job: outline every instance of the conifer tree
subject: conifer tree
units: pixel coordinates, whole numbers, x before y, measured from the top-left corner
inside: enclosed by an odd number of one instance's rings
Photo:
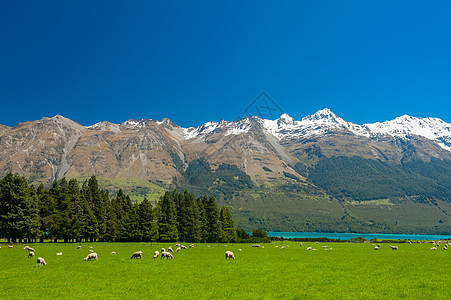
[[[175,207],[173,199],[173,195],[169,192],[165,192],[159,203],[159,215],[158,219],[159,233],[160,240],[165,242],[174,241],[178,240],[178,235],[176,218]]]
[[[221,223],[220,240],[222,242],[235,242],[236,240],[236,233],[233,220],[230,212],[228,208],[226,207],[222,207],[220,213],[220,225]]]
[[[142,240],[142,241],[147,242],[155,242],[158,238],[158,231],[154,212],[151,202],[145,198],[139,205],[138,210],[139,222]]]
[[[220,239],[220,232],[221,230],[219,216],[219,209],[217,205],[214,197],[209,197],[205,196],[202,200],[205,213],[206,225],[205,229],[208,233],[207,238],[207,242],[218,242]]]

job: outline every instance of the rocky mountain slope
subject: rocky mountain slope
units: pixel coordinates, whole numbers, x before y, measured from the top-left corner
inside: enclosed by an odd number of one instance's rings
[[[182,128],[168,119],[156,120],[130,120],[117,125],[105,121],[86,127],[61,116],[20,123],[13,127],[0,126],[0,176],[10,172],[22,174],[34,183],[50,184],[63,176],[82,179],[95,174],[105,187],[114,191],[122,187],[137,198],[147,197],[155,198],[166,188],[188,189],[198,194],[214,194],[221,203],[229,205],[239,223],[246,228],[259,227],[275,230],[446,232],[450,230],[451,194],[451,125],[439,119],[403,116],[387,122],[358,125],[344,120],[325,108],[297,122],[285,113],[276,120],[248,117],[234,121],[209,122],[197,127]]]

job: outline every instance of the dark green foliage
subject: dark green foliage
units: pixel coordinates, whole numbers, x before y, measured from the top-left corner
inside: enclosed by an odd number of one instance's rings
[[[261,229],[254,229],[252,232],[252,236],[255,237],[257,237],[262,238],[267,237],[267,232],[265,230]]]
[[[36,238],[40,233],[38,201],[35,190],[29,186],[25,178],[9,173],[0,181],[0,231],[1,235],[8,238],[8,241],[16,242],[18,238],[20,243],[23,238],[29,239]]]
[[[410,163],[410,169],[399,165],[353,156],[355,157],[340,157],[324,158],[318,161],[317,165],[309,171],[309,177],[315,184],[323,188],[336,197],[341,198],[349,198],[360,201],[393,197],[414,196],[422,196],[446,198],[451,198],[451,191],[433,180],[418,173],[432,174],[432,171],[423,171],[416,172],[425,164],[421,163]],[[431,169],[436,169],[434,166],[430,165]],[[446,172],[445,168],[442,172]]]
[[[221,226],[220,237],[220,241],[223,242],[228,243],[237,241],[236,240],[236,233],[233,220],[230,212],[228,208],[226,207],[222,207],[220,213],[220,222]]]
[[[162,198],[159,203],[159,216],[158,220],[159,230],[159,237],[161,241],[165,241],[167,242],[174,241],[178,240],[178,236],[176,216],[176,211],[173,196],[170,192],[166,192]]]
[[[214,197],[198,198],[188,192],[166,192],[156,204],[155,209],[151,202],[145,199],[140,203],[132,203],[130,197],[119,190],[115,198],[110,200],[108,193],[100,189],[94,176],[87,180],[80,187],[76,179],[68,181],[64,178],[54,182],[51,188],[47,190],[41,185],[36,189],[28,184],[24,178],[16,175],[9,174],[0,181],[0,237],[6,237],[10,241],[16,242],[24,239],[49,238],[56,241],[61,239],[65,242],[98,241],[141,241],[145,242],[164,241],[175,241],[179,239],[185,242],[218,242],[220,239],[230,241],[235,239],[234,234],[233,221],[227,209],[223,208],[222,223],[219,219],[219,210]],[[233,234],[229,233],[233,228]]]
[[[152,204],[145,198],[139,205],[138,209],[138,213],[139,223],[141,234],[141,240],[145,242],[153,242],[158,240],[158,235],[157,222]]]
[[[241,228],[242,227],[238,225],[236,229],[237,239],[246,239],[250,238],[250,236],[245,230]]]

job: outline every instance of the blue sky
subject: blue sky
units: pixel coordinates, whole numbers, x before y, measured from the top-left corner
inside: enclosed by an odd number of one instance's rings
[[[83,125],[90,125],[103,120],[118,123],[131,119],[168,117],[181,126],[196,126],[208,121],[233,120],[246,114],[246,109],[262,91],[266,91],[281,109],[297,120],[320,109],[327,107],[346,120],[360,124],[388,120],[404,114],[421,117],[434,116],[451,123],[451,1],[434,1],[431,5],[424,1],[74,1],[4,1],[0,12],[0,124],[12,126],[20,122],[61,114]]]

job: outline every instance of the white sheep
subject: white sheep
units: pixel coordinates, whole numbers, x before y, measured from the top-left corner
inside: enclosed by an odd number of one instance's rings
[[[29,252],[28,257],[29,258],[34,258],[35,254],[34,252]]]
[[[379,250],[379,248],[380,247],[376,246],[375,245],[374,250]]]
[[[38,257],[37,259],[36,266],[42,266],[44,265],[45,267],[46,263],[45,260],[41,257]]]
[[[390,245],[390,248],[393,250],[398,250],[398,246],[394,246]]]
[[[436,247],[432,247],[432,248],[429,249],[431,250],[437,250],[437,248]]]
[[[312,247],[309,247],[305,250],[312,250]]]
[[[36,252],[35,249],[32,248],[28,246],[26,246],[22,249],[26,250]]]
[[[282,246],[281,249],[285,249],[285,246]]]
[[[237,250],[241,252],[243,250],[240,248]]]
[[[259,244],[256,244],[252,245],[252,247],[260,247],[260,245]]]
[[[138,258],[142,259],[142,251],[136,251],[138,252],[134,252],[131,256],[131,259],[136,258],[140,257]]]
[[[210,245],[206,245],[208,249],[209,247],[210,249]]]
[[[231,259],[235,259],[234,253],[230,251],[226,251],[225,254],[225,256],[226,260]]]
[[[166,252],[165,248],[163,248],[162,247],[161,252]]]
[[[181,246],[181,244],[177,244],[174,246],[179,247]]]
[[[446,250],[447,250],[447,247],[444,247],[441,249]]]
[[[89,250],[90,254],[91,253],[95,252],[93,250]]]
[[[113,251],[109,254],[117,254],[115,253],[117,252]]]
[[[168,248],[169,253],[170,252],[174,252],[171,246],[169,247]]]
[[[62,252],[60,252],[55,255],[59,256],[62,256]]]
[[[81,249],[81,246],[77,246],[76,250],[77,249]]]
[[[154,254],[153,258],[154,256],[154,258],[158,258],[159,254],[159,251],[155,251]]]
[[[261,248],[265,248],[263,245]],[[287,247],[288,247],[288,246],[287,245]]]
[[[303,244],[302,243],[301,241],[300,244],[301,248]]]
[[[187,247],[183,245],[181,245],[180,248],[183,249],[187,249]],[[164,249],[164,248],[163,247],[163,249]]]
[[[8,248],[13,248],[13,246],[12,245],[8,245]]]
[[[194,247],[194,244],[190,244],[189,247],[190,248]]]
[[[275,248],[278,248],[280,246],[276,245]]]
[[[162,252],[161,257],[161,259],[165,259],[168,258],[172,259],[174,258],[172,254],[169,252]]]
[[[182,249],[179,247],[174,251],[178,252]]]
[[[91,253],[89,254],[88,255],[88,256],[83,259],[86,261],[93,259],[98,260],[97,253]]]
[[[93,247],[91,246],[89,246],[89,249],[93,249]]]

